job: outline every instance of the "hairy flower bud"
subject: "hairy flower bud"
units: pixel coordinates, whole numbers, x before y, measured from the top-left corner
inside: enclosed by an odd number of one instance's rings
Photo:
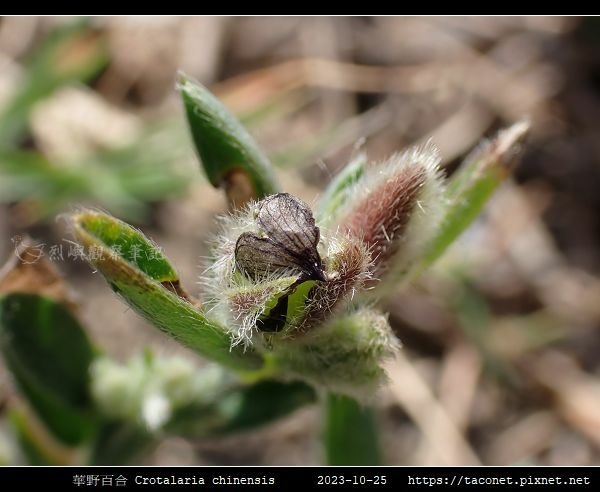
[[[290,194],[277,194],[269,197],[224,220],[222,234],[215,239],[210,258],[212,263],[205,272],[202,283],[208,287],[211,297],[205,300],[222,323],[230,329],[233,343],[261,343],[261,333],[279,332],[279,339],[294,338],[321,324],[360,289],[369,276],[370,256],[364,243],[355,237],[345,235],[325,239],[325,262],[318,251],[320,233],[308,206]],[[270,336],[269,344],[276,342]]]
[[[210,312],[231,332],[232,344],[252,344],[255,349],[271,353],[284,375],[319,384],[336,391],[362,398],[371,394],[383,379],[382,359],[394,352],[397,344],[385,317],[372,311],[362,310],[349,315],[347,310],[355,296],[369,282],[373,265],[370,244],[351,229],[322,237],[310,210],[303,202],[288,194],[276,194],[268,197],[225,219],[222,234],[215,239],[210,258],[211,264],[205,272],[202,282],[209,288],[211,297],[205,300]]]
[[[438,165],[440,160],[436,148],[429,144],[421,148],[414,148],[404,153],[394,155],[385,161],[368,169],[348,193],[350,197],[340,215],[338,223],[339,228],[361,239],[370,249],[373,261],[373,278],[378,279],[395,278],[406,270],[410,263],[418,254],[425,241],[430,238],[439,223],[443,200],[443,187]]]
[[[354,298],[354,294],[362,289],[370,277],[370,255],[364,243],[356,238],[348,235],[330,240],[327,255],[327,280],[322,283],[317,283],[309,293],[306,303],[306,309],[301,319],[296,323],[296,333],[300,334],[308,331],[317,325],[324,322],[338,310]]]
[[[385,379],[385,372],[382,367],[384,360],[393,356],[399,345],[388,324],[387,317],[372,310],[363,309],[351,314],[335,318],[321,328],[300,339],[291,342],[280,350],[276,355],[279,364],[287,373],[333,391],[353,396],[361,401],[368,400]]]

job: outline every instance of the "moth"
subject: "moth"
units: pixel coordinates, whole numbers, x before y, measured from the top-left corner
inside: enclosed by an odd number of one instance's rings
[[[310,209],[304,202],[288,193],[279,193],[270,196],[259,202],[255,214],[257,232],[243,232],[237,240],[235,247],[235,259],[237,268],[250,279],[259,281],[278,271],[284,271],[298,275],[297,279],[280,298],[266,319],[259,320],[260,328],[264,331],[278,331],[285,325],[287,310],[288,298],[298,285],[308,280],[326,281],[323,264],[317,249],[320,237],[320,233]]]

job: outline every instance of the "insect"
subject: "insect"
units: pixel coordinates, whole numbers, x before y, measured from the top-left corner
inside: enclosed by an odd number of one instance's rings
[[[323,265],[317,247],[320,237],[320,233],[309,207],[299,199],[287,193],[280,193],[268,197],[259,202],[256,214],[256,221],[258,228],[258,234],[249,232],[242,233],[236,241],[235,256],[237,268],[250,279],[259,280],[279,270],[284,270],[298,274],[298,278],[286,291],[267,315],[258,320],[257,327],[263,331],[279,331],[285,326],[288,304],[288,298],[300,284],[308,280],[326,281]]]

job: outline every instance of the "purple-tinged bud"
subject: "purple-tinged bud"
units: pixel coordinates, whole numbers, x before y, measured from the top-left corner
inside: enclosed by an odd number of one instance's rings
[[[387,160],[368,169],[348,194],[351,198],[340,215],[339,229],[361,239],[369,248],[372,258],[372,275],[375,280],[395,279],[404,272],[419,253],[424,244],[432,235],[439,223],[443,204],[443,184],[439,169],[440,159],[436,148],[429,144],[421,148],[414,148],[402,154],[395,154]]]
[[[303,318],[294,328],[293,333],[299,335],[307,332],[325,321],[340,308],[346,305],[353,298],[356,291],[360,291],[370,278],[370,255],[364,243],[353,236],[346,235],[329,241],[326,263],[326,282],[317,282],[309,293]]]

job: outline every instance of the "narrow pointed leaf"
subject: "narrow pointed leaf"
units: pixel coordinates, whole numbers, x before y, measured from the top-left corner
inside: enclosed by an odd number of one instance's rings
[[[116,292],[143,317],[180,342],[208,358],[235,369],[250,370],[261,368],[263,360],[254,350],[231,346],[231,339],[225,329],[205,316],[187,297],[180,288],[177,274],[160,250],[139,231],[109,215],[92,211],[85,211],[72,216],[73,231],[76,238],[83,247],[89,262],[102,273],[111,287]]]
[[[197,151],[208,179],[214,187],[224,186],[231,201],[238,204],[251,198],[259,199],[277,192],[278,186],[270,162],[246,130],[221,102],[204,87],[181,74],[178,85],[184,105],[192,137]]]
[[[446,192],[447,203],[444,217],[435,236],[429,245],[423,258],[410,275],[412,279],[429,266],[442,255],[447,248],[476,218],[499,185],[509,176],[517,161],[522,144],[529,131],[529,124],[525,122],[519,122],[502,131],[493,139],[481,145],[468,157],[456,173],[448,185]]]
[[[366,154],[359,154],[338,173],[328,185],[321,197],[317,211],[316,218],[319,225],[325,226],[336,221],[337,216],[339,212],[346,203],[349,197],[349,193],[352,188],[364,173],[367,162],[367,158]]]

